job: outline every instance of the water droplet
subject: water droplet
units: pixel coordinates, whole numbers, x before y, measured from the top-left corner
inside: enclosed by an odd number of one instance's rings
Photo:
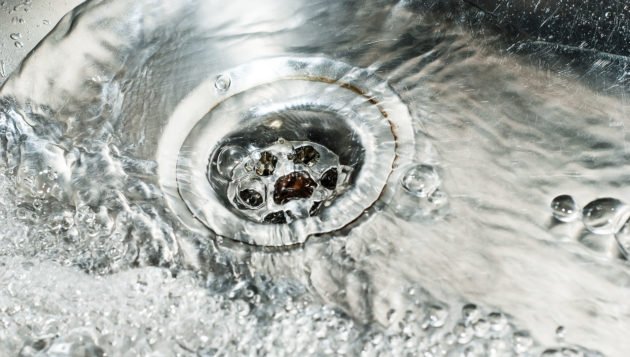
[[[489,331],[490,327],[490,325],[487,321],[483,319],[479,319],[478,321],[473,324],[473,328],[475,335],[476,336],[482,338],[486,336]]]
[[[5,77],[6,77],[6,73],[5,64],[4,60],[0,60],[0,76]]]
[[[225,92],[230,88],[231,84],[231,79],[229,75],[227,75],[221,74],[216,77],[215,84],[214,84],[216,89],[220,92]]]
[[[606,12],[605,15],[606,18],[610,18],[611,16],[611,12]]]
[[[487,317],[490,324],[492,330],[498,332],[502,332],[507,326],[507,319],[503,313],[499,312],[491,312]]]
[[[628,259],[630,260],[630,218],[623,225],[619,231],[615,234],[615,238],[620,248],[621,253]]]
[[[44,26],[45,25],[49,25],[50,24],[49,20],[45,19],[43,21]]]
[[[569,195],[561,195],[556,197],[552,200],[551,205],[553,217],[559,221],[564,222],[568,222],[575,221],[579,216],[579,208],[573,197]]]
[[[586,205],[583,210],[583,223],[590,232],[597,234],[612,234],[617,232],[630,216],[630,207],[619,200],[614,198],[599,198]]]
[[[481,317],[481,313],[475,304],[467,304],[463,306],[462,311],[462,315],[464,320],[467,325],[476,322]]]
[[[243,159],[247,154],[245,150],[239,147],[231,145],[229,145],[222,148],[221,149],[217,157],[216,163],[216,167],[219,174],[225,178],[231,178],[232,173],[234,169]]]
[[[466,326],[466,325],[462,323],[459,323],[455,325],[453,332],[456,337],[459,344],[465,344],[469,342],[473,339],[474,335],[474,332],[470,326]]]
[[[17,41],[18,40],[22,37],[21,34],[22,33],[12,33],[11,35],[10,33],[10,38]]]
[[[15,41],[14,44],[16,48],[21,48],[23,47],[23,43],[20,41]]]
[[[564,326],[558,326],[555,331],[556,338],[558,342],[563,342],[565,338],[565,330]]]
[[[435,191],[439,186],[441,181],[436,171],[433,166],[423,164],[419,164],[413,166],[406,171],[401,180],[402,187],[410,194],[420,197],[426,197]]]

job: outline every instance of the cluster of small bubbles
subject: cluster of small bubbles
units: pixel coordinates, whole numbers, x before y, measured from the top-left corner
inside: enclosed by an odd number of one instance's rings
[[[396,329],[384,328],[377,324],[361,325],[336,308],[313,301],[300,282],[282,279],[276,281],[258,276],[230,280],[218,275],[207,277],[188,271],[180,271],[176,278],[169,269],[144,267],[94,279],[73,269],[48,262],[34,263],[26,258],[5,258],[1,260],[3,268],[13,273],[0,276],[0,285],[8,287],[0,291],[3,327],[0,331],[0,353],[8,355],[56,355],[63,350],[68,355],[158,355],[208,356],[220,353],[227,355],[292,355],[319,356],[323,354],[373,356],[381,355],[462,356],[476,357],[513,355],[528,356],[540,350],[526,332],[516,330],[512,333],[492,334],[481,324],[501,320],[501,324],[508,326],[507,318],[500,313],[484,314],[480,308],[471,304],[464,305],[459,321],[447,322],[446,308],[432,302],[410,305]],[[416,306],[430,315],[429,320],[441,322],[420,326],[422,312]],[[562,347],[558,351],[578,350],[573,347]]]

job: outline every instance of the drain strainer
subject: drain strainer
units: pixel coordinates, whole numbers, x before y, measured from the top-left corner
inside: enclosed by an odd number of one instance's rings
[[[409,161],[413,152],[413,130],[408,110],[388,85],[366,70],[323,58],[289,58],[283,57],[255,61],[230,70],[206,81],[181,102],[171,117],[160,142],[158,155],[160,182],[170,206],[182,221],[198,228],[200,223],[218,235],[250,244],[266,246],[281,246],[303,243],[309,236],[336,231],[356,220],[379,200],[389,195],[386,188],[393,169]]]

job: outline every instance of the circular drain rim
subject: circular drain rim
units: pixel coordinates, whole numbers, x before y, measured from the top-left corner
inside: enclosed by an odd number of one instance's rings
[[[344,63],[320,57],[274,57],[250,62],[208,79],[181,101],[171,116],[161,138],[158,148],[158,164],[159,181],[167,203],[180,219],[190,228],[201,232],[209,230],[220,236],[245,243],[262,246],[285,246],[303,243],[312,235],[334,232],[354,222],[379,200],[387,201],[392,195],[392,171],[399,166],[403,166],[412,159],[414,148],[414,137],[411,117],[407,108],[393,90],[383,81],[367,70],[350,66]],[[178,151],[170,149],[174,147],[182,149],[185,142],[205,116],[229,98],[260,86],[283,80],[301,80],[326,83],[352,91],[371,107],[377,108],[381,116],[380,120],[386,122],[392,138],[392,159],[380,187],[375,187],[373,195],[350,214],[329,224],[304,224],[303,220],[294,220],[295,226],[283,225],[264,225],[223,214],[217,215],[209,209],[205,214],[187,200],[192,192],[186,192],[189,178],[182,175],[181,165],[188,167],[190,163],[181,164]],[[214,86],[218,78],[225,82],[226,77],[230,83],[228,88]],[[218,141],[209,144],[207,154],[211,153]],[[208,156],[197,155],[197,166],[201,157],[207,163]]]

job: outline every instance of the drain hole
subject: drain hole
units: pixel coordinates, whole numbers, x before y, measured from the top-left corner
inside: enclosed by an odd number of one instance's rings
[[[276,212],[274,212],[269,214],[264,217],[263,223],[272,224],[283,224],[287,223],[287,221],[284,212],[280,211]]]
[[[215,150],[214,169],[221,173],[230,173],[226,185],[221,186],[216,175],[212,175],[212,164],[208,173],[209,181],[214,181],[217,192],[224,191],[227,197],[234,197],[229,202],[238,213],[255,222],[267,224],[286,224],[296,220],[319,215],[323,207],[329,206],[343,191],[344,187],[349,186],[352,168],[341,164],[338,155],[321,144],[305,141],[290,141],[280,138],[272,144],[262,148],[256,148],[251,145],[247,148],[237,147],[231,143],[226,143]],[[340,179],[340,172],[344,173]]]
[[[274,188],[273,199],[276,204],[283,204],[291,200],[311,197],[315,189],[318,185],[310,176],[307,172],[302,171],[300,172],[296,172],[280,177],[276,182]]]
[[[259,160],[256,164],[256,174],[263,176],[268,176],[272,174],[275,170],[276,165],[277,161],[277,157],[272,154],[268,152],[262,152]]]
[[[296,164],[304,164],[308,166],[312,166],[319,161],[320,155],[311,145],[300,147],[296,149],[294,154],[289,155],[288,159],[292,160]]]

